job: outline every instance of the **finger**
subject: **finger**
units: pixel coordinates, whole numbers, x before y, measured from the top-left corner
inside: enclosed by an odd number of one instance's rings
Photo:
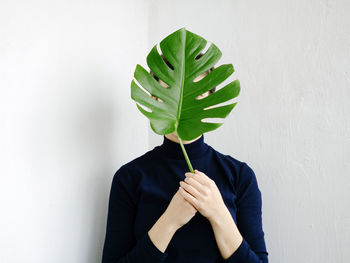
[[[196,199],[190,194],[186,192],[186,190],[180,186],[180,188],[179,186],[180,192],[186,201],[187,200],[196,210],[198,206],[197,205],[198,203]]]
[[[186,183],[192,186],[199,192],[202,194],[206,193],[205,192],[205,186],[204,186],[199,182],[193,178],[191,177],[186,177],[184,180]]]
[[[186,201],[187,202],[196,210],[197,210],[195,206],[194,208],[194,205],[189,201],[185,198],[185,195],[186,191],[180,186],[179,185],[179,190],[180,194]]]
[[[200,176],[200,178],[204,179],[206,181],[206,185],[207,185],[209,186],[213,181],[211,178],[204,173],[195,169],[194,172]]]
[[[209,182],[207,178],[206,178],[207,176],[203,173],[201,174],[197,172],[198,173],[194,172],[196,173],[191,173],[187,172],[189,173],[185,173],[186,177],[190,177],[196,180],[202,184],[205,185],[209,186]]]
[[[189,193],[193,196],[198,199],[200,197],[201,193],[195,188],[191,185],[183,181],[180,181],[180,186],[183,188]]]

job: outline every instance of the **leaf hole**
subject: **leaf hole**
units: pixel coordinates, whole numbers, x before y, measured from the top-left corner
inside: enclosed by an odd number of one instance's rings
[[[174,70],[174,68],[172,64],[166,59],[161,50],[160,47],[159,43],[155,46],[157,46],[158,55],[159,53],[161,57],[167,66],[172,70]]]
[[[159,98],[158,98],[150,93],[144,88],[143,88],[141,84],[140,86],[140,84],[135,78],[133,79],[134,81],[141,90],[143,91],[149,96],[157,101],[162,102],[164,102]]]
[[[152,95],[148,92],[149,91],[144,88],[143,87],[136,79],[135,77],[133,80],[137,85],[140,89],[150,96]]]
[[[221,103],[215,105],[209,106],[203,109],[203,110],[207,110],[209,109],[223,106],[235,103],[237,103],[236,99],[237,99],[236,97],[234,98]]]
[[[161,56],[163,60],[166,64],[171,70],[174,70],[174,68],[170,63],[168,60],[167,61],[165,57],[162,53]]]
[[[195,60],[197,60],[201,58],[207,51],[209,48],[211,44],[211,42],[207,41],[205,46],[195,58]]]
[[[200,120],[202,121],[200,122],[207,123],[216,123],[223,124],[223,118],[204,118]]]
[[[200,74],[193,79],[193,82],[198,82],[203,79],[208,75],[209,75],[210,71],[206,71],[206,72]]]
[[[157,77],[152,71],[151,69],[149,72],[152,77],[162,86],[165,88],[169,88],[169,85],[162,80]]]
[[[194,78],[193,81],[193,82],[197,83],[195,82],[198,82],[203,79],[211,73],[209,72],[212,72],[215,68],[214,66],[212,67],[208,70],[202,73],[201,73]],[[196,58],[198,57],[199,58],[203,56],[203,53],[199,53]]]
[[[145,106],[141,104],[137,103],[138,107],[139,106],[146,111],[150,113],[152,112],[152,110]]]
[[[150,96],[155,100],[163,103],[163,101],[159,98],[153,95]]]
[[[200,100],[203,99],[211,94],[210,91],[208,94],[208,91],[196,97],[196,100]]]

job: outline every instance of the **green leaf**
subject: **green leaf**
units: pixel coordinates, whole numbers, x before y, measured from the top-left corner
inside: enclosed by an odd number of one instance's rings
[[[216,129],[224,123],[215,123],[201,120],[207,118],[225,118],[231,111],[237,103],[214,107],[216,105],[237,97],[240,91],[240,84],[238,80],[233,81],[208,96],[201,99],[195,99],[199,96],[212,89],[227,79],[234,71],[233,64],[224,64],[216,68],[198,82],[192,81],[198,76],[206,72],[214,66],[222,56],[221,52],[215,44],[211,43],[208,49],[199,59],[195,59],[200,52],[205,48],[207,41],[203,38],[183,28],[181,28],[163,39],[160,43],[160,48],[166,60],[171,64],[172,68],[167,65],[157,50],[156,44],[147,56],[147,63],[153,74],[169,86],[168,88],[163,87],[148,71],[138,64],[135,69],[134,76],[138,83],[132,80],[131,85],[131,98],[135,101],[138,108],[150,121],[151,128],[156,133],[160,135],[164,135],[176,132],[180,140],[193,140],[202,134]],[[149,94],[161,99],[163,101],[158,101],[152,98]],[[151,110],[149,112],[142,107],[138,103]]]

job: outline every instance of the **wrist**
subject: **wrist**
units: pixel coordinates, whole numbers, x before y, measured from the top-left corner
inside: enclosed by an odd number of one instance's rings
[[[216,216],[210,219],[209,218],[210,223],[214,229],[221,229],[221,231],[227,231],[227,227],[229,226],[233,226],[230,228],[233,232],[233,235],[237,237],[238,239],[242,239],[243,238],[240,233],[236,224],[230,212],[226,206],[225,205],[225,209],[222,209],[221,212],[216,214]]]
[[[163,213],[159,219],[160,223],[162,226],[163,230],[169,233],[170,233],[174,234],[179,228],[167,215],[166,213]]]
[[[225,204],[226,203],[222,203],[221,205],[217,207],[216,211],[214,212],[212,216],[208,217],[208,221],[209,219],[210,223],[215,224],[215,223],[218,224],[225,218],[227,219],[228,216],[232,216],[231,215],[228,209]]]

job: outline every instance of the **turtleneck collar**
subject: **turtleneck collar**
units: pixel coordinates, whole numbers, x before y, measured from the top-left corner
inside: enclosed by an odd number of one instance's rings
[[[169,139],[164,135],[163,136],[163,142],[159,147],[160,153],[164,156],[173,159],[181,159],[185,160],[185,157],[182,150],[180,143],[175,142]],[[183,144],[188,156],[190,160],[193,159],[198,159],[207,153],[208,149],[209,149],[209,145],[204,142],[204,134],[202,134],[198,139],[192,142],[187,144]]]

